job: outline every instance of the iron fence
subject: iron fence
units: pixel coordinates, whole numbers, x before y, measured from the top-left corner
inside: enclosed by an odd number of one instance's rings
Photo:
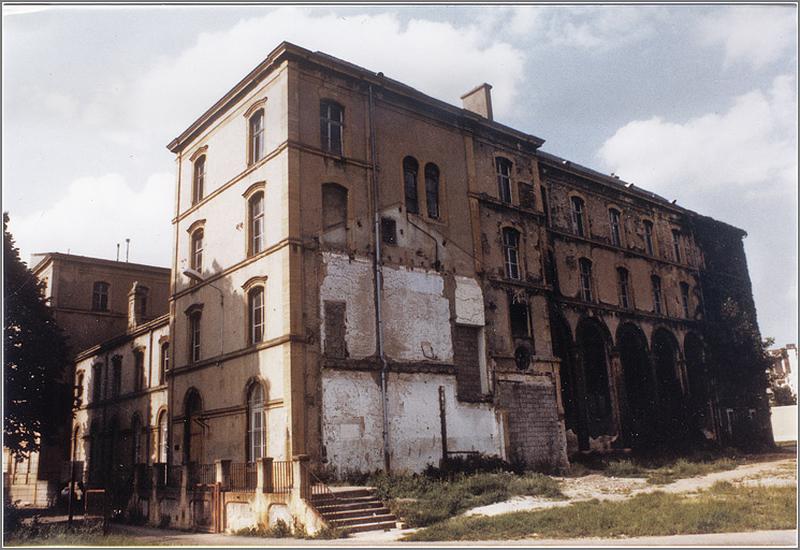
[[[191,488],[197,485],[211,485],[216,483],[216,469],[214,464],[207,464],[191,463],[189,466],[189,473],[188,484]]]
[[[279,494],[290,493],[293,486],[293,478],[292,461],[273,461],[273,492]]]
[[[235,491],[251,492],[255,491],[257,483],[257,463],[232,463],[230,466],[230,490]]]

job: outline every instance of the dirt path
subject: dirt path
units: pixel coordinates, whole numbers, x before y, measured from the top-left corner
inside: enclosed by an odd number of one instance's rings
[[[717,482],[726,481],[736,484],[793,485],[797,483],[795,472],[796,459],[789,458],[743,465],[731,470],[712,473],[697,477],[681,479],[669,484],[661,485],[654,485],[641,478],[620,478],[594,474],[577,478],[557,478],[561,483],[561,491],[567,496],[566,500],[551,500],[538,497],[514,497],[506,501],[479,507],[468,510],[464,515],[484,515],[491,516],[512,512],[566,506],[576,502],[594,499],[605,500],[623,500],[639,494],[657,491],[672,493],[692,493],[710,488]]]

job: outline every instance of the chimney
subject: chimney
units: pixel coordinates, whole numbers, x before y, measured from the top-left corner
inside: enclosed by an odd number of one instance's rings
[[[472,90],[461,96],[464,109],[475,113],[490,120],[493,120],[493,116],[491,96],[491,85],[487,83],[483,83]]]

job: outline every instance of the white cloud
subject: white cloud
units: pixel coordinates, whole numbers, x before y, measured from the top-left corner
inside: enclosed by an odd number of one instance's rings
[[[737,62],[748,63],[756,69],[780,59],[784,52],[794,50],[797,44],[797,6],[744,6],[730,8],[722,12],[715,9],[700,21],[698,28],[702,42],[716,46],[722,46],[725,51],[725,65],[729,66]]]
[[[129,86],[122,87],[124,97],[106,90],[97,94],[87,111],[96,125],[112,119],[125,120],[125,126],[140,135],[137,140],[160,140],[177,135],[261,61],[284,39],[311,50],[319,50],[406,83],[430,95],[460,106],[460,95],[485,81],[493,84],[494,111],[497,117],[502,118],[510,113],[523,79],[524,54],[504,41],[488,41],[486,35],[477,25],[455,26],[451,23],[414,19],[404,25],[395,14],[341,16],[329,12],[284,6],[263,16],[243,20],[227,30],[200,34],[195,44],[177,56],[163,57]]]
[[[518,6],[510,10],[508,30],[517,37],[528,36],[533,42],[550,46],[583,49],[595,52],[605,52],[642,39],[653,34],[655,29],[653,24],[661,15],[660,10],[639,6],[584,6],[578,7],[556,6]]]
[[[10,229],[20,249],[23,260],[28,261],[30,254],[56,251],[112,259],[116,257],[116,244],[121,243],[121,254],[124,258],[125,238],[131,238],[130,261],[165,266],[170,265],[172,204],[174,177],[166,172],[150,175],[142,189],[134,189],[121,175],[111,174],[99,177],[82,177],[70,184],[64,197],[43,209],[21,217],[16,217],[11,212]]]
[[[712,190],[736,188],[736,192],[783,193],[796,189],[797,181],[797,83],[793,76],[784,75],[775,79],[769,91],[755,90],[736,98],[730,108],[722,114],[710,113],[682,123],[667,121],[661,117],[632,121],[621,128],[603,144],[597,155],[609,171],[661,194],[697,195]]]

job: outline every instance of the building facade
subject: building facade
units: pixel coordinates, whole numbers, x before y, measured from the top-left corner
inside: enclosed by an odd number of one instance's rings
[[[494,122],[488,83],[463,95],[463,109],[433,99],[400,83],[329,56],[284,43],[170,144],[177,169],[169,313],[152,321],[131,319],[124,334],[78,356],[76,380],[85,399],[73,427],[75,460],[86,460],[90,479],[107,479],[109,463],[181,465],[188,472],[218,463],[217,478],[227,480],[225,462],[247,466],[307,458],[316,471],[418,471],[449,457],[467,454],[494,455],[532,467],[567,468],[572,452],[715,442],[771,442],[763,361],[742,240],[745,232],[683,208],[635,186],[540,150],[544,140]],[[136,292],[132,290],[129,311],[136,313]]]

